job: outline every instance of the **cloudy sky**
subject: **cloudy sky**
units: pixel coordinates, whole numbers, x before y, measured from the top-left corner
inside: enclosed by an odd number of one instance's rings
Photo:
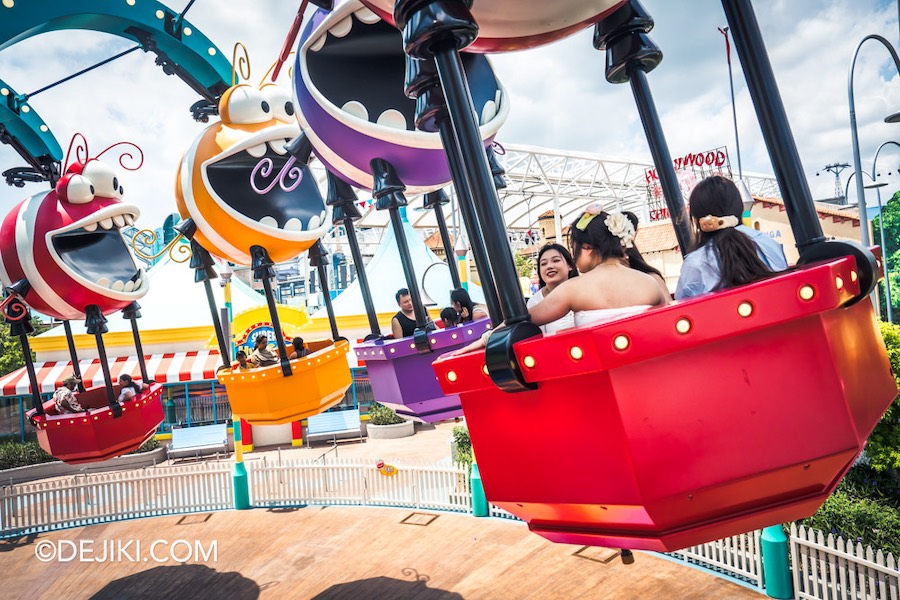
[[[814,198],[833,197],[834,176],[822,170],[827,163],[852,162],[847,93],[848,70],[855,47],[869,33],[879,33],[895,44],[898,40],[897,3],[892,0],[756,0],[755,7]],[[180,156],[204,127],[191,119],[188,108],[198,97],[178,79],[165,76],[146,53],[135,52],[115,62],[37,96],[28,101],[56,134],[64,151],[73,133],[84,132],[95,152],[119,140],[131,140],[143,148],[147,158],[140,172],[123,174],[126,199],[142,208],[142,226],[157,227],[165,215],[174,211],[173,180]],[[649,160],[649,153],[629,86],[608,84],[604,77],[605,56],[592,48],[590,30],[544,48],[494,57],[493,65],[510,93],[512,112],[498,139],[503,142],[591,152],[611,156]],[[733,127],[724,40],[716,28],[727,24],[720,4],[714,0],[642,0],[657,22],[651,35],[666,57],[648,77],[673,156],[728,145],[735,168]],[[252,81],[258,81],[276,56],[298,3],[284,0],[197,0],[187,18],[229,56],[234,42],[241,41],[249,48],[253,68]],[[31,92],[132,46],[132,42],[93,32],[68,32],[39,35],[0,52],[0,77],[20,93]],[[900,125],[883,124],[883,117],[900,110],[900,81],[887,51],[877,42],[866,42],[856,63],[855,89],[863,168],[870,169],[875,150],[881,142],[900,138]],[[773,173],[737,59],[733,53],[739,129],[744,170],[759,173]],[[890,192],[900,188],[900,153],[887,148],[878,160],[879,172],[891,183]],[[30,184],[21,190],[0,184],[0,208],[5,215],[20,199],[45,188],[43,184]],[[9,147],[0,145],[0,170],[24,164]],[[186,2],[168,4],[179,11]],[[850,168],[841,175],[845,184]]]

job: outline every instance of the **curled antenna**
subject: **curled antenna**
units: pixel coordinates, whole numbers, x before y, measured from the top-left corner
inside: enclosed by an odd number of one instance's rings
[[[95,158],[98,158],[108,151],[119,146],[127,146],[136,149],[139,156],[137,160],[131,151],[124,150],[120,153],[118,162],[121,167],[130,171],[136,171],[142,166],[144,159],[143,151],[135,143],[124,141],[122,142],[118,142],[108,147],[99,153]],[[125,160],[132,161],[138,160],[137,166],[130,167],[126,164]]]
[[[236,42],[233,49],[232,68],[232,86],[236,85],[238,76],[245,81],[249,80],[250,76],[250,64],[248,51],[244,45],[240,42]],[[238,54],[239,48],[243,54]]]
[[[70,158],[72,157],[73,145],[75,152],[75,157],[76,161],[82,164],[86,163],[89,157],[88,144],[86,138],[80,132],[76,132],[73,136],[68,147],[65,160],[64,167],[68,167],[71,163]],[[76,141],[80,142],[76,145]]]
[[[498,141],[494,140],[491,145],[491,147],[495,154],[502,156],[506,154],[506,150]]]
[[[280,58],[273,63],[266,72],[263,78],[260,80],[259,87],[262,87],[269,75],[272,74],[276,67],[276,66],[280,66],[280,63],[285,62]],[[285,56],[285,60],[296,52],[292,51]],[[271,81],[274,82],[278,74],[272,77]],[[291,69],[289,67],[288,73],[290,77],[291,74]]]
[[[189,245],[178,243],[185,237],[178,235],[156,254],[148,254],[142,251],[138,248],[139,244],[146,246],[153,246],[157,239],[157,235],[153,230],[145,229],[137,232],[133,237],[130,245],[135,254],[148,261],[152,261],[160,257],[167,252],[172,261],[178,263],[186,262],[193,255]]]

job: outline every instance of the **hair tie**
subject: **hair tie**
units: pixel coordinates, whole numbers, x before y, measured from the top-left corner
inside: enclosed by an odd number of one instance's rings
[[[711,215],[707,215],[699,219],[699,224],[701,231],[709,233],[715,231],[735,227],[739,224],[739,220],[732,215],[729,215],[721,217]]]

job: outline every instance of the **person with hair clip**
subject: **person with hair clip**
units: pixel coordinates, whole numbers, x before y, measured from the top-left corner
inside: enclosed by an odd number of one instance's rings
[[[690,197],[690,216],[694,226],[695,242],[691,251],[685,258],[675,294],[676,299],[690,298],[701,294],[746,284],[765,278],[773,273],[787,269],[787,262],[781,245],[765,234],[740,224],[743,208],[740,192],[733,182],[717,174],[702,181],[695,188]]]
[[[477,304],[473,302],[467,290],[462,288],[458,288],[451,291],[450,295],[451,305],[458,313],[460,317],[460,323],[467,323],[477,319],[486,318],[488,314],[486,307],[481,304]]]
[[[536,306],[546,298],[557,286],[571,278],[576,277],[578,273],[574,260],[568,250],[562,245],[555,243],[548,243],[543,246],[538,253],[537,264],[539,283],[540,287],[536,293],[531,296],[527,303],[529,309]],[[574,314],[570,311],[561,318],[541,326],[543,333],[548,334],[567,328],[574,327]]]
[[[632,246],[625,249],[627,263],[625,264],[632,268],[651,275],[660,285],[666,294],[671,294],[665,279],[660,271],[646,262],[636,245],[632,244]],[[624,214],[632,224],[636,233],[639,226],[639,221],[637,215],[629,211],[625,211]]]

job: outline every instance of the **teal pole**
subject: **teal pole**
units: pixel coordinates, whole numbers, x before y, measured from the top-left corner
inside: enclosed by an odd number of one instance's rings
[[[482,481],[477,464],[473,463],[471,475],[471,482],[473,515],[476,517],[484,517],[489,516],[489,510],[488,503],[486,498]]]
[[[783,528],[780,524],[764,528],[761,537],[761,547],[763,559],[763,568],[766,594],[770,597],[780,599],[788,599],[793,598],[792,578],[789,557],[788,539],[784,532]]]
[[[235,449],[235,467],[233,476],[234,494],[234,504],[236,510],[242,510],[251,508],[249,489],[248,474],[243,459],[243,451],[241,427],[241,422],[239,416],[233,415],[233,437]]]

